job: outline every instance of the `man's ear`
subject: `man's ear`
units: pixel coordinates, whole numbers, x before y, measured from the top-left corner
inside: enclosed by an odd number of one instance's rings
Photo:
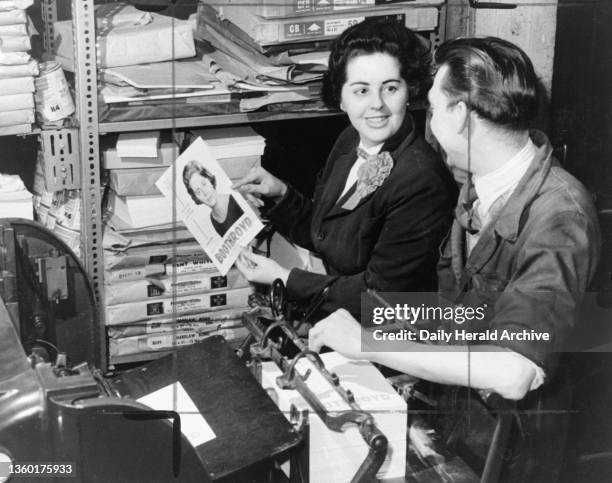
[[[464,101],[460,101],[450,107],[451,115],[452,122],[454,131],[458,134],[467,133],[468,126],[470,118],[470,111]]]

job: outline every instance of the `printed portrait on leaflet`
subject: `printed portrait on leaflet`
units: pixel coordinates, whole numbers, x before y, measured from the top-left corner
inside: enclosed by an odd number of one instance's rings
[[[210,208],[210,220],[213,227],[219,236],[223,237],[236,221],[244,214],[243,210],[235,199],[233,195],[229,194],[221,194],[216,191],[216,177],[209,171],[198,161],[192,160],[187,163],[183,170],[183,181],[189,194],[196,205],[204,205]]]

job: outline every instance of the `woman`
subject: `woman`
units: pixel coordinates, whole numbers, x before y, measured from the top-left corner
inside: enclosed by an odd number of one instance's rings
[[[197,161],[193,160],[187,163],[183,170],[183,181],[188,192],[193,200],[197,204],[203,204],[211,208],[210,219],[212,225],[220,237],[223,237],[227,231],[242,215],[243,211],[231,194],[218,194],[216,190],[216,177]]]
[[[435,273],[439,244],[450,225],[456,190],[454,183],[446,167],[415,129],[413,119],[407,111],[410,96],[422,91],[424,80],[429,79],[428,54],[415,34],[399,24],[381,21],[365,21],[346,30],[334,41],[324,82],[324,99],[329,106],[346,112],[351,124],[338,138],[319,177],[312,200],[300,195],[291,186],[258,167],[233,186],[249,196],[265,197],[275,203],[265,213],[281,233],[294,242],[317,253],[324,261],[329,274],[323,275],[299,269],[288,270],[271,260],[252,254],[243,255],[249,260],[238,260],[237,265],[249,280],[268,284],[278,277],[286,283],[289,297],[306,306],[329,285],[319,316],[343,307],[356,317],[360,315],[360,294],[370,288],[380,291],[435,291],[437,284]]]

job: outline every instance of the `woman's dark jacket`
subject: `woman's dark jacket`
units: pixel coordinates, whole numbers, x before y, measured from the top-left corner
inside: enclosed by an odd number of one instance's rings
[[[279,231],[293,242],[318,254],[324,260],[328,276],[292,268],[287,284],[288,296],[306,306],[327,286],[331,286],[318,315],[323,315],[344,307],[356,317],[360,316],[361,307],[360,294],[370,288],[380,291],[437,291],[436,267],[439,243],[449,229],[456,198],[456,186],[447,168],[423,138],[415,132],[413,119],[408,113],[399,131],[386,141],[381,151],[389,151],[394,161],[394,166],[389,176],[377,190],[364,198],[351,210],[344,209],[337,201],[344,188],[349,171],[357,158],[356,149],[359,143],[358,132],[351,126],[345,129],[338,138],[316,183],[313,199],[309,199],[290,187],[280,201],[266,213]]]

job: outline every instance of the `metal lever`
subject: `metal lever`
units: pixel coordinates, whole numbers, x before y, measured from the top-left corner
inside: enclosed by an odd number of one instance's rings
[[[481,2],[478,0],[469,0],[469,4],[471,8],[478,9],[513,9],[517,8],[517,4],[510,4],[491,2]]]

